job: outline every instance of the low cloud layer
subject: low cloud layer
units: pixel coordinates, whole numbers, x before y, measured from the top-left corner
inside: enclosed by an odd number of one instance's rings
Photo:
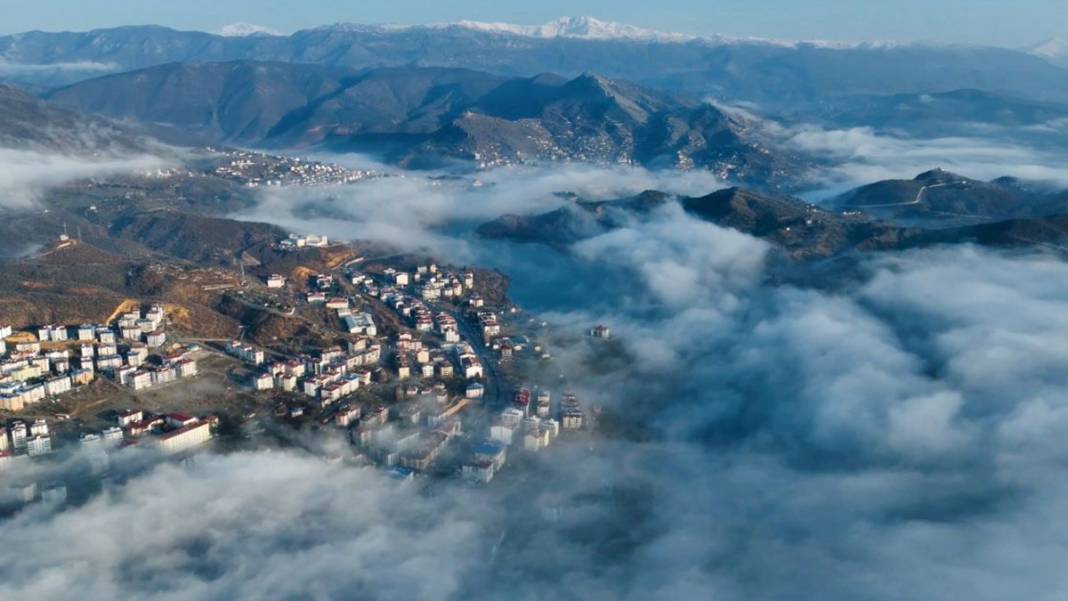
[[[89,177],[98,177],[158,169],[169,165],[169,161],[155,156],[147,155],[125,156],[121,155],[88,157],[66,155],[41,151],[0,148],[0,209],[5,208],[23,209],[32,207],[48,188],[71,181]]]
[[[1003,176],[1048,183],[1061,187],[1068,187],[1068,170],[1061,159],[1064,149],[1056,148],[1045,150],[1009,140],[983,136],[978,131],[975,137],[949,137],[921,139],[878,133],[871,128],[827,129],[817,126],[804,126],[778,131],[787,145],[828,161],[830,165],[820,170],[820,177],[831,190],[840,192],[850,188],[885,179],[910,179],[919,173],[935,167],[940,167],[979,179],[988,180]]]
[[[67,73],[78,73],[92,76],[120,69],[118,64],[89,61],[62,62],[45,64],[11,63],[0,59],[0,77],[12,76],[16,77],[23,76],[36,76]]]
[[[661,180],[641,170],[510,170],[485,173],[482,183],[391,177],[343,188],[267,191],[256,217],[346,238],[372,237],[441,250],[451,259],[473,258],[530,281],[515,283],[516,301],[540,308],[564,384],[621,419],[623,433],[580,445],[563,444],[480,490],[447,483],[397,483],[376,472],[276,450],[202,456],[192,465],[160,465],[133,477],[128,485],[63,512],[26,511],[0,525],[0,536],[20,543],[0,547],[1,596],[62,599],[161,598],[457,598],[942,600],[1058,599],[1067,587],[1068,530],[1059,519],[1068,482],[1068,405],[1062,392],[1068,387],[1068,262],[1040,252],[997,253],[965,245],[862,257],[834,277],[782,278],[783,271],[807,268],[776,263],[766,242],[698,220],[670,204],[611,231],[576,243],[565,254],[536,245],[483,244],[470,237],[470,224],[503,212],[536,213],[565,202],[551,192],[570,190],[601,197],[665,186],[692,193],[711,183],[694,179]],[[575,334],[597,322],[610,324],[616,339],[603,344]]]
[[[296,187],[262,190],[260,204],[252,210],[238,214],[237,218],[273,223],[299,231],[324,233],[340,239],[365,239],[388,242],[407,250],[428,250],[458,261],[470,260],[474,253],[463,236],[455,236],[454,226],[476,224],[507,213],[530,214],[551,210],[567,202],[553,193],[570,192],[590,199],[617,198],[649,189],[656,189],[681,194],[704,194],[722,187],[723,183],[709,172],[657,172],[633,168],[610,168],[582,165],[539,168],[524,167],[504,168],[482,173],[474,178],[458,178],[391,171],[388,167],[368,163],[359,156],[340,161],[349,166],[374,167],[385,176],[346,186],[329,186],[318,188]]]
[[[160,464],[111,493],[104,493],[82,507],[46,517],[29,511],[3,525],[3,531],[18,542],[0,551],[6,576],[0,586],[4,598],[65,599],[177,599],[394,598],[449,599],[459,590],[459,575],[470,570],[483,538],[475,515],[462,508],[459,493],[442,498],[442,505],[373,470],[349,468],[283,452],[263,452],[202,456],[191,466]]]

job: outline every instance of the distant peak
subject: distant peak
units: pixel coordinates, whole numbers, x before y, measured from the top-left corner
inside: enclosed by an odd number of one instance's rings
[[[967,178],[958,174],[951,172],[939,167],[938,167],[922,173],[921,173],[914,178],[915,181],[932,181],[955,180],[963,180]]]
[[[587,16],[562,17],[541,25],[529,26],[501,23],[470,21],[460,21],[454,25],[469,29],[547,39],[558,38],[567,38],[597,40],[608,40],[615,39],[668,42],[683,42],[693,40],[696,36],[678,33],[665,32],[641,28],[627,24],[604,21]]]
[[[610,86],[612,82],[606,77],[593,73],[585,72],[571,80],[577,84],[579,84],[601,88]]]
[[[1029,49],[1030,53],[1037,56],[1048,59],[1059,59],[1068,57],[1068,40],[1057,38],[1052,38],[1039,43]]]
[[[238,22],[225,25],[221,27],[218,33],[225,37],[247,37],[257,35],[277,36],[284,35],[280,32],[261,25],[244,22]]]

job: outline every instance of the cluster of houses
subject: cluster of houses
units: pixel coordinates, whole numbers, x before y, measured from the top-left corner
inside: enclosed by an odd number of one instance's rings
[[[236,342],[228,344],[227,351],[253,365],[264,367],[252,377],[252,387],[257,391],[278,390],[286,392],[299,391],[322,407],[326,407],[353,393],[361,387],[371,384],[372,369],[381,359],[381,346],[368,338],[347,341],[345,349],[339,346],[322,349],[314,356],[307,356],[265,364],[262,350]]]
[[[171,351],[160,355],[163,364],[149,366],[144,363],[148,352],[144,349],[137,349],[137,356],[132,349],[127,354],[128,364],[111,370],[115,379],[119,384],[127,386],[136,391],[144,390],[149,388],[166,384],[182,379],[198,376],[198,369],[197,362],[191,356],[193,350],[188,347],[178,347]],[[136,357],[131,364],[130,357]]]
[[[29,423],[23,420],[14,420],[6,426],[0,426],[0,469],[6,468],[18,454],[32,457],[52,453],[52,439],[47,421],[41,417]]]
[[[195,377],[198,373],[197,363],[192,357],[195,348],[176,345],[166,352],[161,349],[166,342],[166,334],[163,328],[164,310],[161,305],[153,305],[145,312],[131,311],[120,315],[116,321],[116,328],[123,341],[122,348],[118,347],[114,338],[108,335],[107,328],[97,327],[98,342],[94,348],[88,345],[82,345],[80,352],[83,358],[95,356],[97,370],[111,374],[118,383],[138,391],[166,384],[179,379]],[[148,363],[150,353],[159,356],[159,362],[152,364]],[[81,326],[80,331],[88,326]]]
[[[140,409],[130,409],[116,414],[117,427],[106,430],[98,436],[91,434],[82,437],[81,442],[86,445],[112,441],[133,444],[141,443],[150,445],[167,454],[178,453],[195,447],[211,439],[213,435],[213,429],[219,424],[216,416],[199,417],[180,412],[176,412],[164,415],[148,413]]]
[[[429,390],[411,386],[402,387],[402,394],[411,395],[409,403],[395,406],[393,413],[383,406],[375,407],[370,414],[361,419],[358,426],[351,430],[352,441],[369,458],[382,467],[400,468],[413,472],[425,472],[430,468],[451,440],[462,434],[462,423],[459,414],[470,402],[465,398],[451,401],[442,384]]]
[[[307,300],[336,310],[346,332],[359,337],[346,343],[348,348],[335,347],[321,350],[317,356],[306,356],[265,364],[263,351],[233,341],[226,351],[259,369],[252,377],[252,388],[262,391],[277,390],[302,393],[322,410],[323,421],[349,430],[351,441],[370,462],[408,474],[429,470],[452,439],[462,432],[460,413],[473,402],[478,402],[486,393],[484,366],[473,345],[462,338],[456,312],[435,306],[437,301],[465,302],[484,340],[504,355],[527,344],[503,337],[498,314],[485,308],[483,299],[473,292],[474,275],[467,271],[457,274],[445,273],[432,263],[407,271],[388,268],[372,276],[353,269],[345,273],[362,294],[380,300],[410,326],[387,342],[375,343],[379,331],[371,313],[353,311],[347,298],[329,296],[336,287],[332,274],[313,275]],[[525,388],[517,394],[515,405],[499,415],[486,441],[476,447],[472,460],[461,468],[464,478],[487,483],[504,464],[508,445],[516,444],[533,451],[549,446],[563,428],[552,409],[549,392],[539,392],[534,398]],[[385,358],[395,380],[398,403],[392,407],[362,404],[348,396],[375,380],[389,381],[378,363]],[[298,406],[278,406],[292,417],[303,417],[305,403]],[[448,383],[455,378],[463,378],[459,387]],[[384,355],[382,346],[388,344],[390,352]],[[438,335],[421,338],[421,333]]]
[[[540,390],[534,395],[527,387],[521,387],[515,393],[512,406],[503,409],[490,427],[488,439],[474,449],[473,458],[461,468],[464,479],[487,484],[504,465],[507,446],[516,445],[527,451],[537,451],[548,447],[559,435],[562,430],[576,430],[583,427],[583,412],[580,404],[574,394],[568,393],[562,396],[557,413],[559,419],[554,418],[551,394],[546,390]]]
[[[313,185],[353,183],[374,175],[373,171],[347,169],[337,165],[315,161],[303,160],[298,157],[272,157],[247,151],[229,151],[230,160],[215,167],[214,174],[220,177],[238,181],[250,188],[290,185]]]
[[[191,449],[211,439],[218,424],[217,416],[198,417],[179,412],[162,415],[147,413],[140,409],[132,409],[117,413],[115,417],[116,424],[99,432],[82,434],[79,440],[81,448],[99,450],[139,444],[151,447],[165,454],[174,454]],[[43,417],[30,422],[17,419],[4,426],[0,426],[0,471],[6,469],[16,460],[23,457],[34,457],[48,454],[53,451],[53,440],[48,423]]]
[[[161,354],[161,364],[148,365],[149,354],[163,347],[167,339],[164,329],[165,313],[163,305],[154,304],[143,310],[128,311],[118,316],[111,325],[99,324],[83,324],[76,326],[44,325],[37,328],[35,338],[28,332],[13,338],[11,326],[0,327],[0,338],[14,340],[11,349],[0,339],[0,409],[19,411],[46,398],[57,396],[93,381],[98,373],[109,374],[122,384],[138,390],[197,375],[197,364],[189,355],[189,349],[182,348]]]
[[[313,247],[320,248],[329,246],[328,237],[314,234],[304,235],[292,233],[287,237],[278,242],[277,247],[283,250],[294,250],[307,247]]]
[[[420,332],[431,332],[434,328],[434,321],[432,312],[422,300],[407,295],[392,288],[383,289],[382,300],[400,316],[408,321],[414,329]]]
[[[482,366],[472,348],[462,340],[456,317],[446,311],[432,312],[427,303],[438,298],[459,298],[474,285],[473,274],[451,275],[440,272],[435,265],[425,265],[410,273],[389,269],[374,278],[354,270],[347,274],[364,295],[382,300],[415,329],[399,332],[388,342],[391,352],[384,358],[382,345],[374,341],[380,332],[371,313],[353,311],[346,300],[334,307],[328,294],[335,287],[331,275],[315,275],[308,300],[336,310],[346,332],[359,337],[348,342],[344,352],[338,347],[321,350],[318,357],[304,357],[271,365],[254,376],[253,387],[259,390],[297,390],[313,400],[323,410],[325,424],[331,420],[338,426],[349,429],[352,442],[367,459],[379,465],[409,474],[430,469],[451,440],[462,432],[459,413],[484,394]],[[372,381],[373,373],[383,380],[390,379],[378,365],[386,357],[397,381],[397,403],[392,410],[383,406],[366,407],[347,397]],[[462,374],[465,381],[458,396],[451,394],[446,383]],[[440,347],[421,338],[419,333],[437,333],[445,343]],[[303,416],[302,407],[289,407],[290,417]]]
[[[340,317],[351,313],[349,302],[347,298],[340,296],[328,296],[328,292],[332,290],[334,286],[334,277],[329,274],[316,274],[312,280],[311,285],[313,289],[306,293],[306,301],[310,304],[323,304],[326,308],[337,310]]]
[[[551,397],[548,391],[539,391],[536,400],[532,401],[532,396],[529,388],[523,387],[516,391],[512,406],[503,410],[490,430],[490,438],[509,445],[520,441],[526,450],[538,450],[546,447],[560,432],[560,422],[550,416]]]
[[[420,266],[410,278],[415,287],[419,298],[426,301],[459,299],[474,286],[474,277],[472,272],[465,272],[459,275],[440,272],[435,264]],[[400,287],[404,286],[401,281],[406,282],[410,279],[407,272],[397,272],[393,275],[395,284]]]
[[[72,361],[68,350],[64,348],[43,348],[40,340],[27,333],[14,338],[11,326],[0,326],[0,409],[19,411],[42,400],[68,392],[76,387],[90,383],[95,377],[92,362]],[[57,326],[46,326],[43,330],[50,341],[54,333],[58,341],[66,341],[68,337],[67,329]],[[5,339],[12,340],[10,349]]]
[[[397,379],[404,380],[411,378],[449,380],[454,377],[456,372],[454,364],[449,359],[446,351],[441,348],[428,348],[424,343],[407,332],[400,332],[396,338],[394,359]]]
[[[388,268],[382,271],[383,285],[379,286],[372,277],[357,271],[351,271],[349,275],[353,284],[361,287],[362,292],[387,302],[394,296],[396,301],[411,306],[413,300],[432,301],[440,300],[455,301],[470,293],[474,286],[474,274],[468,270],[458,274],[441,271],[436,264],[419,265],[411,272]]]

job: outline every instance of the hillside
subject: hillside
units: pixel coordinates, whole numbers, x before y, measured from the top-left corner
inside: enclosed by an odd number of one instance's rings
[[[458,159],[484,167],[504,164],[565,160],[664,167],[707,168],[740,181],[775,184],[797,160],[766,147],[757,128],[706,103],[654,91],[630,83],[587,74],[571,79],[545,74],[529,78],[505,79],[488,73],[461,69],[425,68],[386,68],[357,73],[298,64],[230,62],[214,64],[173,64],[81,82],[49,93],[51,100],[118,119],[133,120],[170,139],[185,136],[217,143],[237,142],[271,148],[288,148],[321,145],[337,150],[359,150],[379,152],[395,163],[409,167],[437,167]]]
[[[677,200],[687,212],[698,218],[769,241],[794,259],[804,260],[829,257],[853,249],[869,250],[893,248],[903,243],[909,235],[907,230],[873,220],[863,215],[839,215],[793,198],[764,194],[742,188],[727,188],[704,196],[675,198],[661,192],[647,191],[635,197],[601,202],[575,201],[553,211],[533,216],[506,215],[481,225],[477,230],[482,237],[541,243],[561,249],[574,242],[606,232],[623,225],[660,205]]]
[[[167,64],[143,70],[91,79],[71,87],[57,89],[45,94],[46,99],[87,112],[138,121],[149,126],[156,134],[173,139],[239,142],[260,140],[286,114],[341,87],[341,71],[320,66],[238,61],[222,63]]]
[[[793,258],[804,259],[828,257],[854,248],[864,250],[891,248],[901,243],[905,232],[891,225],[875,221],[864,215],[844,215],[828,211],[793,198],[768,195],[740,188],[728,188],[700,197],[681,198],[680,202],[685,210],[699,218],[764,239],[783,249]]]
[[[1036,216],[1068,211],[1068,194],[1038,186],[1027,186],[1010,179],[1001,179],[988,182],[973,179],[940,169],[921,173],[911,180],[883,180],[851,190],[834,200],[834,205],[845,210],[858,210],[889,219],[919,223],[929,221],[966,222],[1000,220],[1017,217]]]
[[[81,114],[35,98],[18,89],[0,84],[0,143],[0,147],[30,149],[42,151],[60,151],[66,154],[89,154],[103,152],[125,153],[145,150],[147,142],[125,129],[107,120]]]
[[[405,67],[376,69],[356,74],[297,64],[232,62],[216,64],[170,64],[78,83],[48,94],[49,98],[75,108],[142,123],[164,137],[192,136],[215,143],[238,142],[276,148],[322,145],[334,149],[376,152],[405,167],[435,168],[455,160],[471,162],[481,167],[512,163],[568,160],[686,168],[710,169],[727,178],[772,185],[784,177],[797,160],[768,148],[752,125],[705,103],[651,91],[634,84],[589,74],[570,79],[548,75],[513,80],[465,69]]]
[[[491,239],[507,239],[519,242],[533,242],[546,244],[561,249],[574,242],[600,234],[619,226],[632,216],[646,212],[671,200],[671,196],[657,191],[646,191],[636,196],[620,200],[594,202],[578,200],[566,204],[558,209],[537,215],[522,215],[508,214],[482,224],[477,229],[477,235]]]

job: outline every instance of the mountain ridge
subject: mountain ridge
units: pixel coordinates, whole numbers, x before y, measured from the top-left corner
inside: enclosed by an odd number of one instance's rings
[[[601,163],[711,169],[726,178],[776,185],[797,160],[788,153],[771,152],[751,125],[706,103],[586,72],[570,79],[545,73],[526,78],[507,78],[476,70],[438,67],[389,67],[359,71],[311,65],[255,61],[232,61],[221,63],[176,63],[107,76],[59,88],[45,95],[49,100],[116,119],[142,122],[157,136],[169,130],[178,135],[203,134],[202,143],[233,143],[275,149],[322,147],[334,150],[369,150],[384,153],[388,161],[407,167],[434,167],[457,159],[480,167],[565,160]]]
[[[786,44],[755,40],[715,38],[680,42],[617,38],[531,37],[460,27],[336,27],[304,29],[285,36],[264,35],[232,36],[176,30],[155,26],[137,26],[77,32],[30,32],[0,37],[0,56],[7,65],[22,66],[22,71],[6,73],[9,80],[55,86],[85,79],[85,73],[38,67],[59,64],[94,63],[121,72],[171,62],[215,62],[244,59],[320,64],[355,69],[411,65],[472,68],[510,77],[523,77],[542,72],[556,72],[572,77],[587,70],[661,89],[714,95],[726,101],[748,101],[787,108],[799,101],[862,94],[921,93],[951,89],[974,88],[1035,98],[1068,99],[1068,80],[1063,69],[1025,51],[975,46],[808,43]]]

